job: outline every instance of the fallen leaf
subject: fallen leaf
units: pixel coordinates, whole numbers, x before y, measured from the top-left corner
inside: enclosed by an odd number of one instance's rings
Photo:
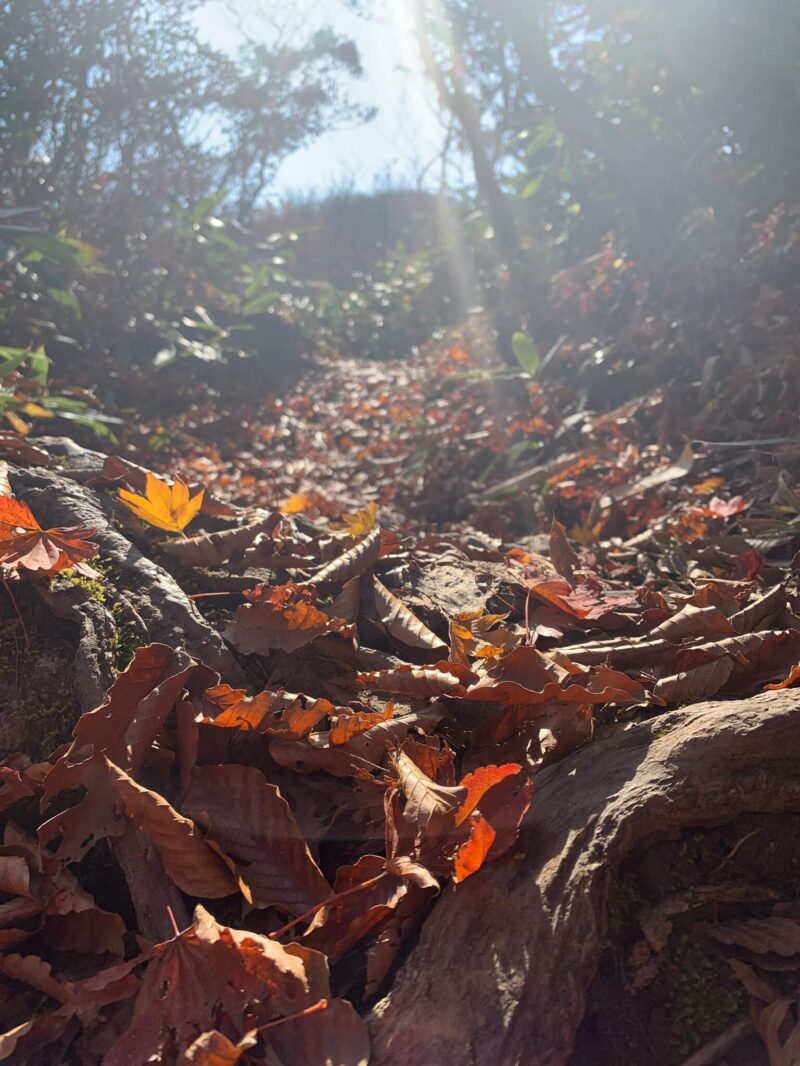
[[[453,876],[454,883],[460,883],[480,869],[488,854],[496,838],[496,833],[489,823],[479,812],[474,811],[469,815],[470,827],[470,834],[468,840],[460,846],[456,855]]]
[[[369,532],[376,525],[377,519],[377,506],[374,501],[370,501],[366,508],[350,513],[345,513],[343,517],[348,529],[349,534],[353,536],[362,536]]]
[[[79,526],[42,529],[27,505],[9,496],[0,496],[0,564],[16,568],[53,573],[70,567],[93,580],[101,576],[84,561],[97,553],[98,547],[90,539],[96,532],[96,528]]]
[[[276,513],[243,526],[193,537],[166,541],[161,546],[163,551],[184,565],[196,567],[211,568],[219,567],[225,563],[240,561],[247,550],[262,536],[269,537],[282,517]]]
[[[718,693],[729,679],[735,664],[733,659],[727,656],[722,656],[711,662],[680,673],[659,679],[653,687],[654,694],[669,704],[687,704],[711,698]]]
[[[463,777],[460,783],[461,787],[466,789],[467,795],[455,813],[455,824],[460,825],[480,804],[485,794],[492,788],[508,777],[514,776],[520,773],[522,768],[519,764],[510,763],[500,766],[490,765],[481,767]]]
[[[368,713],[355,711],[350,711],[336,715],[331,720],[331,726],[328,740],[333,745],[343,745],[360,735],[379,723],[391,720],[394,710],[393,703],[388,703],[383,712]]]
[[[147,523],[165,531],[179,533],[196,517],[202,506],[205,490],[201,488],[194,496],[190,496],[189,487],[181,480],[177,478],[171,486],[147,471],[145,493],[141,495],[125,489],[118,490],[118,497],[132,513]]]
[[[381,527],[375,524],[356,545],[328,563],[311,578],[311,584],[318,585],[329,583],[344,583],[370,569],[379,558],[381,550]]]
[[[184,811],[205,828],[210,839],[234,862],[237,881],[249,902],[258,908],[275,907],[294,914],[301,914],[330,895],[330,887],[313,859],[288,805],[277,787],[267,782],[260,771],[251,766],[195,766],[182,806]]]
[[[462,786],[442,786],[430,779],[405,752],[400,751],[391,755],[390,762],[397,775],[399,786],[406,800],[403,811],[404,817],[424,831],[433,822],[435,826],[450,815],[454,818],[459,807],[467,798],[467,789]]]
[[[443,651],[447,645],[429,629],[396,597],[373,575],[372,580],[375,607],[378,617],[390,635],[396,640],[410,647],[420,648],[432,651]]]
[[[265,653],[274,648],[292,652],[323,635],[336,633],[345,634],[351,631],[343,619],[333,618],[311,602],[311,591],[290,583],[276,588],[261,588],[252,594],[250,602],[239,607],[225,634],[236,649],[244,654]]]

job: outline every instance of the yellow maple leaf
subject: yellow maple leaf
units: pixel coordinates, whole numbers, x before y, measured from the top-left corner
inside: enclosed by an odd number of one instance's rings
[[[302,513],[308,509],[310,505],[310,499],[304,494],[298,492],[289,497],[285,502],[281,504],[279,508],[283,513],[288,514]]]
[[[377,519],[377,506],[375,502],[371,501],[366,508],[357,511],[353,513],[346,513],[342,516],[347,524],[349,534],[355,536],[363,535],[368,532],[375,526]]]
[[[181,533],[198,513],[202,505],[205,489],[200,489],[194,496],[190,496],[188,487],[181,479],[176,479],[172,487],[148,472],[145,493],[141,495],[124,489],[119,489],[119,498],[133,513],[146,522],[162,530]]]

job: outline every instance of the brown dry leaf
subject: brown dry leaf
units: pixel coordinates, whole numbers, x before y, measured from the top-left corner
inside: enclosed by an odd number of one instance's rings
[[[229,685],[221,684],[205,690],[195,704],[201,708],[205,718],[216,726],[227,728],[266,730],[268,726],[275,724],[279,713],[296,701],[297,695],[265,690],[251,697],[247,695],[244,689],[232,689]]]
[[[675,644],[691,638],[702,637],[725,637],[735,635],[736,631],[732,624],[719,608],[712,606],[700,607],[688,603],[676,614],[648,633],[648,640],[658,640],[663,639]]]
[[[409,855],[401,855],[385,860],[385,870],[389,873],[412,883],[421,889],[433,889],[438,891],[438,883],[435,877],[422,865],[416,862]]]
[[[46,451],[26,440],[19,434],[9,431],[0,431],[0,455],[16,463],[23,463],[35,466],[50,467],[54,465],[54,460]]]
[[[71,982],[59,980],[53,977],[51,964],[34,955],[0,954],[0,972],[3,976],[27,985],[62,1004],[67,1003],[74,994],[75,986]]]
[[[463,695],[463,700],[506,703],[515,706],[542,704],[553,701],[580,704],[596,704],[613,703],[623,705],[634,705],[648,702],[648,694],[643,685],[624,674],[602,665],[582,683],[569,683],[563,686],[560,682],[552,681],[537,689],[530,689],[514,681],[506,680],[487,683],[480,682],[469,687]]]
[[[376,524],[355,546],[327,564],[311,578],[311,584],[318,585],[329,583],[344,583],[364,573],[371,568],[378,559],[381,551],[381,527]]]
[[[357,681],[363,686],[381,691],[412,696],[428,697],[464,695],[465,688],[458,676],[449,672],[449,667],[457,664],[447,664],[448,672],[438,668],[438,665],[430,668],[419,668],[408,665],[404,665],[392,670],[372,672],[364,672],[357,674]]]
[[[289,652],[294,651],[321,636],[336,633],[348,636],[353,630],[343,619],[331,617],[311,602],[311,591],[290,583],[272,589],[262,586],[250,594],[251,603],[240,606],[224,635],[243,654],[267,654],[272,648]]]
[[[255,933],[234,930],[218,924],[202,907],[196,909],[193,924],[173,939],[156,946],[145,956],[147,964],[129,1026],[104,1056],[104,1066],[128,1066],[135,1062],[159,1061],[171,1042],[180,1056],[204,1033],[222,1027],[237,1041],[277,1017],[293,1014],[330,994],[325,969],[311,966],[289,949]]]
[[[414,935],[422,923],[433,901],[433,893],[412,883],[407,885],[406,893],[379,929],[374,940],[367,949],[367,964],[366,995],[371,997],[377,994],[392,967],[403,944]]]
[[[455,816],[458,809],[467,799],[467,789],[460,786],[442,786],[430,779],[405,752],[401,751],[390,755],[390,762],[397,775],[399,786],[406,800],[403,812],[404,817],[424,831],[433,823],[438,826],[442,821]]]
[[[544,579],[537,577],[530,579],[524,579],[523,583],[533,596],[562,611],[567,617],[583,621],[597,621],[609,627],[614,624],[620,624],[624,619],[615,613],[617,607],[634,605],[636,596],[627,592],[610,592],[594,579],[584,579],[574,586],[562,577]]]
[[[243,1053],[257,1044],[257,1030],[249,1031],[235,1044],[217,1030],[211,1030],[200,1035],[187,1049],[181,1065],[190,1063],[194,1066],[235,1066],[239,1061]]]
[[[499,655],[512,649],[519,642],[519,636],[508,628],[493,628],[508,617],[504,615],[486,614],[480,610],[468,612],[459,612],[450,620],[449,627],[450,661],[468,666],[472,657],[487,657]]]
[[[721,943],[738,947],[757,954],[774,954],[784,957],[800,956],[800,921],[786,917],[774,915],[764,918],[733,920],[721,924],[713,923],[698,923],[697,928]]]
[[[366,1028],[352,1005],[346,1000],[339,999],[327,1002],[327,1007],[308,1016],[287,1020],[269,1031],[267,1038],[270,1066],[297,1066],[301,1063],[305,1066],[367,1066],[370,1053],[369,1037]]]
[[[506,778],[515,776],[521,772],[522,768],[519,764],[509,763],[501,766],[491,765],[482,766],[462,778],[460,786],[466,789],[467,795],[457,811],[455,817],[455,824],[459,825],[480,805],[486,793]]]
[[[51,950],[91,955],[113,955],[121,958],[125,955],[124,940],[126,928],[122,917],[118,914],[94,908],[73,913],[46,915],[42,936]]]
[[[385,921],[407,892],[407,882],[386,872],[386,862],[381,856],[364,854],[355,864],[338,867],[334,885],[334,897],[329,904],[318,911],[303,937],[303,943],[323,953],[334,962]]]
[[[730,616],[729,620],[735,631],[740,634],[751,632],[759,628],[765,628],[764,623],[781,615],[786,607],[786,588],[780,583]]]
[[[549,540],[550,557],[557,572],[562,576],[572,581],[574,577],[574,571],[579,567],[580,562],[577,554],[568,542],[565,527],[554,518],[552,522]]]
[[[495,861],[516,844],[520,826],[530,806],[533,792],[533,783],[526,774],[505,776],[485,792],[480,801],[479,812],[488,822],[495,834],[485,861]]]
[[[347,743],[357,736],[365,732],[377,724],[391,720],[394,710],[394,704],[390,702],[386,706],[383,712],[368,713],[356,711],[350,711],[344,708],[339,709],[343,712],[332,717],[330,730],[328,738],[330,745],[341,745]]]
[[[299,915],[330,895],[330,886],[314,861],[287,803],[276,786],[268,783],[260,771],[252,767],[235,765],[194,767],[190,786],[184,798],[183,810],[207,830],[209,837],[235,862],[237,880],[248,901],[258,908],[274,907]]]
[[[198,664],[183,649],[174,649],[162,644],[152,644],[138,649],[129,665],[117,678],[99,708],[82,714],[74,729],[72,745],[59,760],[54,771],[45,779],[45,796],[52,796],[61,767],[81,760],[87,751],[105,754],[115,764],[134,774],[138,773],[146,756],[179,695],[187,685]]]
[[[162,550],[183,565],[195,567],[210,568],[218,567],[228,562],[239,562],[247,550],[261,536],[270,537],[281,520],[280,513],[274,513],[269,516],[232,529],[200,535],[195,537],[169,540],[162,544]]]
[[[729,959],[728,963],[747,991],[750,997],[751,1016],[756,1029],[764,1042],[770,1066],[796,1066],[800,1058],[800,1028],[789,999],[783,997],[779,991],[749,966],[737,959]]]
[[[181,815],[160,795],[138,784],[121,769],[107,762],[113,790],[125,813],[153,842],[158,850],[166,871],[183,892],[201,898],[221,898],[236,892],[237,885],[226,862],[202,837],[193,822]]]
[[[586,666],[606,664],[614,668],[633,667],[652,660],[657,661],[662,652],[671,650],[673,646],[666,640],[646,640],[626,641],[613,640],[593,641],[582,644],[565,646],[559,649],[559,655],[568,658],[573,664]]]
[[[687,704],[711,698],[719,692],[731,676],[735,663],[731,657],[723,656],[710,662],[687,671],[659,679],[654,686],[653,694],[669,704]]]
[[[306,737],[319,722],[326,716],[331,716],[336,708],[329,700],[323,699],[310,700],[306,697],[298,696],[283,712],[278,727],[271,731],[300,739]]]
[[[433,732],[446,713],[440,704],[433,704],[418,711],[394,716],[376,724],[349,740],[346,744],[333,746],[329,745],[329,734],[325,732],[314,734],[302,742],[284,740],[277,737],[270,745],[270,754],[278,764],[301,773],[309,773],[320,770],[338,777],[350,777],[362,774],[380,764],[387,752],[395,749],[411,731],[421,730],[426,733]]]
[[[389,635],[401,643],[410,647],[420,648],[431,651],[445,651],[446,644],[429,629],[396,597],[372,574],[372,581],[375,609],[379,618]]]
[[[0,814],[20,799],[33,795],[34,791],[23,780],[19,771],[6,766],[0,766]]]

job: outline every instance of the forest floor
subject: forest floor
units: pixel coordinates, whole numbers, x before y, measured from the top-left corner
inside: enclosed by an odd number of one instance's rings
[[[414,361],[372,363],[321,356],[276,390],[252,380],[224,403],[178,365],[160,377],[113,458],[59,437],[0,439],[8,483],[0,507],[5,594],[0,691],[4,697],[0,932],[3,1020],[0,1055],[12,1061],[358,1063],[408,1063],[523,1061],[592,1063],[757,1062],[759,1032],[774,1063],[790,1063],[799,1037],[792,998],[800,967],[794,822],[800,805],[795,774],[800,638],[797,376],[789,360],[650,368],[647,379],[561,351],[535,378],[498,362],[481,331],[471,326],[430,344]],[[524,874],[551,904],[527,897],[527,921],[518,929],[508,908]],[[531,977],[541,951],[559,965]],[[470,984],[504,990],[477,1003]]]

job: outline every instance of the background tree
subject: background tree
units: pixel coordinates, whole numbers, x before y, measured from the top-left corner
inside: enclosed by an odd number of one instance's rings
[[[193,305],[214,281],[214,259],[222,250],[222,235],[217,233],[215,253],[208,255],[209,234],[199,232],[214,210],[232,224],[250,221],[282,159],[325,130],[365,113],[347,103],[347,81],[361,73],[356,46],[326,29],[304,42],[277,42],[274,48],[247,42],[235,58],[202,42],[192,17],[197,0],[5,0],[0,5],[0,178],[5,209],[24,210],[24,222],[70,237],[102,251],[102,269],[87,286],[69,252],[42,256],[20,232],[9,246],[4,275],[10,290],[6,328],[15,343],[28,343],[39,327],[31,323],[29,304],[55,292],[76,315],[83,309],[82,325],[72,320],[68,330],[95,347],[112,347],[131,320]],[[228,229],[228,253],[242,233]]]

